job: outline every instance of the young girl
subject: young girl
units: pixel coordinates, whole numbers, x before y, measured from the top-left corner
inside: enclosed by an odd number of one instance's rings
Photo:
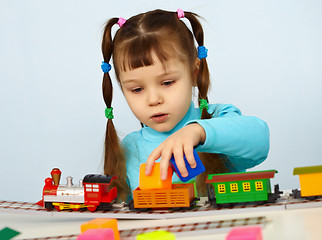
[[[205,195],[205,180],[208,174],[213,173],[244,171],[260,163],[266,159],[269,148],[269,131],[265,122],[255,117],[242,116],[240,110],[231,105],[219,104],[209,104],[207,95],[210,83],[209,74],[206,58],[208,50],[204,46],[204,36],[202,27],[195,14],[190,12],[184,12],[180,9],[176,12],[156,10],[134,16],[127,20],[120,18],[113,18],[108,21],[105,28],[102,44],[102,49],[104,60],[101,67],[104,73],[103,82],[103,95],[107,107],[105,111],[107,122],[105,146],[105,152],[104,173],[118,177],[116,184],[119,194],[119,200],[126,200],[138,185],[140,164],[146,162],[146,174],[150,174],[154,161],[160,161],[161,178],[166,178],[167,170],[171,156],[173,155],[180,172],[185,177],[187,173],[183,158],[184,154],[191,167],[196,166],[193,154],[193,148],[197,150],[207,171],[200,175],[196,179],[199,195]],[[120,145],[112,120],[113,116],[111,105],[113,89],[109,72],[111,68],[110,62],[113,57],[115,73],[119,84],[130,108],[142,125],[142,129],[126,136]],[[195,108],[192,99],[193,87],[198,87],[199,108]],[[116,23],[120,26],[113,38],[111,29]],[[192,32],[181,19],[186,18],[190,23]],[[173,181],[178,181],[178,177],[174,174]]]

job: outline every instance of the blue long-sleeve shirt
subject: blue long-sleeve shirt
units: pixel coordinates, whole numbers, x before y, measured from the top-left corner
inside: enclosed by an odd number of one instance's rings
[[[170,131],[166,132],[159,132],[149,127],[145,126],[140,130],[129,134],[123,139],[122,143],[126,158],[126,164],[127,180],[132,191],[139,185],[139,168],[141,163],[145,163],[151,152],[162,143],[165,139],[178,130],[190,123],[196,122],[202,126],[206,133],[206,139],[204,143],[196,148],[197,152],[205,152],[223,154],[227,156],[230,163],[230,172],[241,172],[246,170],[259,164],[267,158],[269,147],[269,130],[267,124],[263,121],[255,117],[247,116],[242,116],[240,110],[234,106],[229,104],[209,104],[208,113],[214,113],[212,119],[200,119],[200,109],[195,107],[192,101],[188,111],[184,118]],[[172,181],[181,181],[174,173]]]

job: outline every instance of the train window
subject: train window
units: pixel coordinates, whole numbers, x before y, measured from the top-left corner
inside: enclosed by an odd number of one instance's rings
[[[231,192],[238,192],[238,187],[237,183],[231,183],[230,186]]]
[[[226,193],[225,186],[224,184],[218,184],[218,193]]]
[[[99,192],[99,186],[96,184],[94,184],[93,187],[93,192]]]
[[[250,191],[251,190],[250,185],[250,183],[248,182],[243,182],[243,191],[246,192]]]
[[[97,184],[86,184],[86,190],[84,191],[89,192],[99,192],[99,185]]]
[[[256,191],[260,191],[263,190],[263,183],[258,181],[256,182],[255,183]]]
[[[86,186],[86,192],[92,192],[92,186],[93,185],[89,184],[84,185]]]

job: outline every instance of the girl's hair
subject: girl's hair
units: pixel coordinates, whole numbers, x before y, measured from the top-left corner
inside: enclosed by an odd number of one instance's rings
[[[120,70],[124,71],[154,64],[153,57],[155,56],[164,64],[170,58],[177,57],[191,69],[191,76],[193,77],[197,55],[195,39],[199,46],[204,46],[204,36],[203,29],[198,19],[198,15],[191,12],[184,12],[185,18],[189,20],[192,30],[191,32],[184,22],[179,19],[177,13],[160,10],[156,10],[134,16],[127,20],[123,26],[118,29],[112,40],[112,27],[118,22],[119,18],[112,18],[106,24],[103,37],[102,48],[104,62],[108,63],[113,56],[114,67],[118,83]],[[104,174],[119,176],[115,183],[119,192],[119,200],[125,200],[130,193],[130,189],[127,183],[126,176],[126,160],[113,124],[112,120],[108,119],[106,130]],[[227,163],[225,158],[217,154],[199,153],[201,159],[206,168],[205,172],[197,177],[197,184],[198,192],[205,196],[206,190],[206,186],[205,181],[208,174],[213,173],[227,172]],[[198,93],[199,99],[208,99],[207,95],[210,85],[209,71],[206,59],[202,58],[200,63],[196,81],[198,89]],[[104,73],[103,82],[103,96],[107,107],[110,108],[112,99],[112,85],[109,73]],[[201,119],[209,119],[213,115],[208,113],[206,109],[203,109]]]

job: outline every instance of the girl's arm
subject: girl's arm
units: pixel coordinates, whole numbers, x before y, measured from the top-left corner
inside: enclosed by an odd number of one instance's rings
[[[242,116],[239,110],[232,105],[221,105],[221,108],[219,109],[218,116],[211,119],[191,121],[200,124],[206,132],[206,139],[204,143],[197,147],[196,151],[224,154],[232,158],[245,159],[245,169],[252,167],[260,163],[266,159],[269,151],[269,130],[267,124],[263,121],[256,117],[248,116]]]
[[[242,116],[239,110],[232,105],[216,105],[215,117],[211,119],[193,120],[187,123],[187,125],[173,134],[157,147],[150,155],[147,161],[146,170],[146,174],[149,174],[153,165],[155,160],[161,157],[160,164],[162,179],[166,179],[166,173],[172,153],[176,159],[176,163],[182,176],[187,176],[187,172],[184,164],[183,155],[184,153],[191,167],[195,166],[192,150],[195,146],[197,151],[224,154],[228,156],[233,166],[237,169],[246,169],[254,166],[265,160],[268,154],[269,146],[269,131],[266,123],[255,117]]]

